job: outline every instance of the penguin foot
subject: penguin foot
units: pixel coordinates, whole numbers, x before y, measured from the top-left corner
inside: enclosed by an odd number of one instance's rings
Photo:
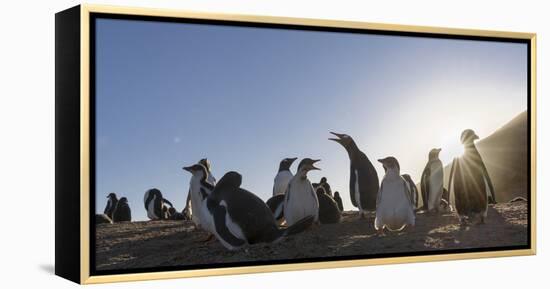
[[[205,239],[196,241],[199,243],[208,243],[213,240],[214,240],[214,235],[210,233],[208,233],[208,235]]]

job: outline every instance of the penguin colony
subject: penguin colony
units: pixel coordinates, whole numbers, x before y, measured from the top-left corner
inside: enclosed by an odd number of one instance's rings
[[[279,242],[289,235],[300,233],[312,225],[340,223],[344,209],[341,194],[337,191],[333,193],[326,177],[313,184],[308,177],[308,172],[321,169],[315,165],[320,159],[303,158],[299,163],[294,174],[290,170],[297,157],[282,159],[274,179],[272,197],[265,202],[251,192],[241,187],[243,176],[234,171],[229,171],[217,182],[211,171],[211,162],[205,158],[182,169],[191,174],[187,199],[184,209],[180,212],[154,187],[144,193],[144,207],[150,220],[192,220],[196,230],[203,230],[215,237],[225,247],[231,251],[250,244]],[[341,145],[347,153],[350,161],[349,178],[349,197],[353,206],[359,210],[362,219],[368,211],[375,212],[374,226],[379,234],[389,231],[398,231],[415,226],[415,214],[419,209],[432,215],[447,210],[455,210],[461,223],[484,223],[487,216],[488,203],[495,203],[496,199],[493,185],[482,158],[473,142],[479,138],[472,129],[466,129],[459,138],[464,147],[464,155],[453,160],[447,188],[443,184],[444,177],[443,164],[439,158],[440,148],[430,150],[428,160],[421,176],[419,189],[409,174],[401,174],[399,162],[394,156],[388,156],[378,160],[385,172],[380,183],[375,167],[350,135],[330,132],[334,137],[328,139]],[[131,211],[126,196],[118,199],[116,193],[109,193],[104,213],[96,215],[96,224],[131,221]]]

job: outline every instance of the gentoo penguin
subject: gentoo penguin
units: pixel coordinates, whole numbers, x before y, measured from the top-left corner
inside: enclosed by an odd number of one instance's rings
[[[397,231],[401,230],[408,225],[415,226],[415,216],[410,199],[410,194],[407,181],[400,176],[400,168],[397,160],[392,156],[377,160],[383,164],[385,172],[380,188],[378,196],[375,223],[375,229],[380,232],[385,228],[391,231]]]
[[[283,194],[279,194],[270,198],[266,203],[268,207],[269,207],[278,223],[281,224],[284,220],[284,205],[285,195]]]
[[[326,177],[322,177],[319,183],[314,183],[312,184],[315,190],[316,189],[319,187],[322,187],[325,193],[330,196],[332,197],[332,193],[331,188],[328,182]]]
[[[280,163],[278,172],[275,177],[274,181],[273,192],[273,196],[280,195],[284,195],[286,191],[288,184],[294,175],[290,171],[290,167],[297,158],[284,158]]]
[[[313,216],[316,223],[318,221],[319,205],[319,201],[311,183],[310,182],[307,177],[307,173],[312,170],[321,170],[313,165],[320,160],[313,160],[309,158],[305,158],[300,162],[295,176],[291,180],[285,195],[284,210],[284,216],[287,224],[291,226],[301,220],[309,216]]]
[[[131,221],[131,212],[130,208],[128,204],[128,201],[126,197],[122,197],[117,203],[116,207],[113,213],[113,222],[120,222]]]
[[[343,204],[342,200],[338,191],[337,190],[334,194],[334,199],[336,202],[340,211],[343,211],[344,207],[343,209]]]
[[[108,216],[108,217],[112,219],[115,208],[118,201],[118,199],[115,193],[109,193],[108,197],[107,195],[108,200],[106,206],[104,210],[104,214]]]
[[[443,192],[443,182],[444,174],[442,162],[439,158],[439,154],[442,149],[432,149],[429,153],[429,159],[422,174],[421,181],[421,190],[423,202],[423,209],[429,211],[427,212],[439,211],[440,207],[440,203],[442,198]]]
[[[350,161],[350,197],[353,205],[359,209],[363,218],[365,211],[376,209],[376,201],[379,188],[379,181],[377,173],[373,165],[367,157],[358,147],[352,138],[349,135],[330,132],[339,138],[329,138],[329,139],[339,143],[347,150]]]
[[[319,222],[322,224],[328,224],[339,223],[341,219],[341,210],[339,209],[337,204],[333,198],[325,192],[324,188],[319,186],[316,191],[317,197],[319,201]]]
[[[215,186],[208,181],[208,171],[207,167],[201,164],[197,164],[190,166],[184,167],[182,168],[192,174],[190,181],[189,189],[189,193],[191,201],[191,216],[192,220],[196,227],[200,229],[202,221],[202,214],[203,202],[206,198],[212,191]]]
[[[242,180],[242,176],[236,172],[227,172],[219,181],[210,195],[206,196],[205,217],[212,219],[208,222],[212,224],[212,232],[225,248],[232,250],[239,248],[248,244],[277,242],[279,240],[288,235],[300,232],[308,228],[313,222],[313,217],[311,216],[305,218],[284,229],[278,227],[271,211],[263,201],[252,193],[240,187]]]
[[[454,196],[454,206],[459,216],[461,223],[471,219],[479,217],[480,223],[484,223],[487,213],[488,197],[491,196],[495,200],[494,188],[492,182],[482,159],[473,141],[479,138],[472,129],[466,129],[461,136],[461,141],[464,146],[464,153],[461,157],[453,159],[449,181],[449,190],[451,195]]]
[[[207,178],[207,182],[213,186],[216,184],[216,179],[213,175],[211,171],[211,165],[210,161],[206,158],[202,158],[204,159],[199,160],[198,164],[203,165],[206,169],[208,174]],[[183,210],[183,213],[189,217],[187,218],[191,218],[192,214],[192,210],[191,195],[190,191],[188,191],[187,200],[186,199],[186,204]]]
[[[95,224],[111,224],[114,222],[105,214],[96,214],[95,220]]]
[[[413,209],[416,209],[418,206],[418,201],[419,197],[418,190],[416,185],[409,174],[403,174],[402,177],[406,180],[409,187],[410,196],[411,202],[413,206]]]
[[[144,199],[144,203],[148,218],[151,220],[159,220],[164,219],[165,216],[163,212],[163,209],[165,202],[171,206],[173,205],[170,202],[164,199],[159,189],[153,188],[145,192]]]

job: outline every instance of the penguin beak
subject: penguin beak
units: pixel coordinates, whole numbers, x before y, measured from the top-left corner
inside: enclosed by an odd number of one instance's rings
[[[290,158],[291,162],[292,163],[298,159],[297,157],[293,157],[295,158]]]
[[[189,166],[187,167],[183,167],[182,169],[191,173],[192,173],[191,167]]]
[[[316,159],[318,160],[313,160],[312,164],[310,166],[309,170],[322,170],[319,168],[314,166],[314,164],[320,161],[320,159]]]
[[[327,138],[330,140],[337,142],[341,144],[341,139],[343,136],[344,135],[333,132],[329,132],[332,134],[338,137],[339,138]]]
[[[475,140],[479,139],[479,136],[476,134],[474,134],[473,139]]]

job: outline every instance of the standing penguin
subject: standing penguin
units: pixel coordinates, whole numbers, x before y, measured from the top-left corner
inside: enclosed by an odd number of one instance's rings
[[[316,190],[317,197],[319,201],[319,222],[322,224],[328,224],[339,223],[341,219],[341,211],[338,206],[335,200],[329,195],[325,191],[323,187],[318,187]]]
[[[192,174],[190,181],[189,189],[189,193],[191,201],[191,214],[192,220],[197,228],[201,228],[202,218],[202,212],[203,202],[206,198],[212,191],[215,186],[208,181],[208,172],[207,168],[203,165],[199,163],[191,166],[184,167],[182,168]]]
[[[413,206],[413,209],[416,209],[418,206],[418,200],[419,198],[418,189],[416,185],[409,174],[403,174],[402,177],[406,180],[409,187],[410,196],[411,202]]]
[[[316,189],[319,187],[321,187],[327,195],[331,196],[331,197],[333,196],[332,191],[330,185],[327,181],[327,179],[326,177],[322,177],[319,183],[316,183],[312,184],[315,189]]]
[[[429,154],[429,159],[426,165],[422,175],[421,182],[421,188],[423,203],[423,209],[429,212],[436,211],[440,211],[440,206],[441,200],[443,193],[443,182],[444,174],[442,162],[439,158],[439,154],[442,149],[432,149]]]
[[[385,172],[378,196],[375,223],[375,229],[380,232],[385,228],[391,231],[397,231],[401,230],[408,225],[415,226],[415,217],[411,202],[409,198],[410,194],[408,187],[407,181],[400,176],[400,167],[398,161],[392,156],[377,160],[383,164]]]
[[[310,182],[307,177],[307,173],[312,170],[321,170],[313,165],[320,160],[313,160],[309,158],[305,158],[300,162],[295,176],[291,179],[285,196],[284,209],[284,216],[286,221],[289,226],[295,224],[300,220],[309,216],[314,216],[314,221],[318,222],[319,206],[319,201],[311,183]]]
[[[161,220],[165,218],[165,214],[163,212],[164,204],[166,203],[172,206],[170,202],[164,199],[160,190],[154,188],[147,191],[144,196],[144,203],[148,218],[151,220]]]
[[[113,213],[118,202],[118,199],[115,193],[112,192],[107,196],[108,200],[106,206],[104,210],[104,214],[108,216],[108,217],[112,219],[113,215]]]
[[[116,207],[113,213],[113,222],[120,222],[131,221],[131,212],[130,208],[128,204],[128,201],[126,197],[122,197],[117,203]]]
[[[199,160],[198,164],[203,165],[206,169],[208,174],[207,178],[207,182],[213,186],[216,184],[216,179],[213,175],[211,171],[211,162],[206,158],[202,158],[204,159]],[[190,219],[192,215],[192,211],[191,194],[189,190],[186,201],[186,204],[182,212],[185,215]]]
[[[294,175],[290,172],[290,167],[297,158],[284,158],[280,163],[278,172],[275,177],[274,181],[273,192],[273,196],[280,195],[284,195],[287,189],[288,184]]]
[[[361,213],[361,217],[364,217],[364,213],[369,210],[376,210],[376,201],[379,188],[379,181],[377,173],[373,165],[367,157],[358,147],[352,138],[349,135],[330,132],[339,138],[328,138],[342,145],[348,153],[350,161],[350,195],[353,206],[357,207]]]
[[[479,218],[482,224],[487,216],[488,198],[489,196],[496,201],[493,185],[482,158],[473,142],[479,138],[472,129],[466,129],[461,136],[461,141],[464,146],[464,155],[453,160],[449,181],[449,189],[451,196],[454,196],[454,204],[462,224],[468,219]]]
[[[271,211],[263,201],[252,193],[244,189],[240,188],[242,181],[242,176],[236,172],[227,172],[220,180],[215,187],[211,194],[207,196],[205,203],[205,217],[211,220],[207,221],[212,224],[211,231],[222,244],[225,247],[232,250],[242,247],[248,244],[252,244],[265,242],[269,243],[277,241],[288,235],[300,232],[308,228],[313,222],[313,217],[309,216],[284,229],[280,229],[277,225]]]
[[[334,194],[334,199],[336,202],[340,211],[343,211],[344,207],[343,209],[343,204],[342,200],[338,191],[337,190]]]

